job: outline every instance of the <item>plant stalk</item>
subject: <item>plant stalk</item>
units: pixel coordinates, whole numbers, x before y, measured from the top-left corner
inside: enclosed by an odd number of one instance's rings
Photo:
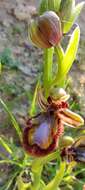
[[[34,159],[33,163],[32,164],[32,170],[31,168],[33,177],[33,182],[31,186],[31,190],[39,190],[40,187],[41,175],[43,167],[46,163],[51,161],[57,158],[58,156],[58,152],[56,152],[58,151],[54,152],[50,154],[49,155],[42,158],[40,158]]]
[[[41,175],[43,167],[42,163],[41,165],[41,160],[35,159],[37,160],[33,159],[35,160],[33,161],[31,170],[32,172],[32,179],[33,177],[32,181],[33,181],[31,186],[31,190],[39,190],[40,188]]]
[[[44,52],[44,66],[43,70],[44,68],[43,75],[43,82],[45,93],[46,98],[49,94],[49,91],[52,80],[52,73],[53,59],[54,48],[52,47],[53,48],[45,49]]]

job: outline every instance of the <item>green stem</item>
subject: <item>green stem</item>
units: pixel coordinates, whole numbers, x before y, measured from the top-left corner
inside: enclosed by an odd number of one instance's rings
[[[49,89],[52,81],[52,72],[53,58],[54,48],[52,47],[53,48],[45,49],[44,52],[44,67],[43,78],[43,82],[45,93],[45,94],[47,97],[49,93]]]
[[[31,171],[32,169],[32,172],[33,182],[31,186],[31,190],[39,190],[40,188],[41,172],[42,174],[43,165],[41,164],[41,160],[40,160],[37,159],[33,161]]]
[[[0,76],[1,74],[2,68],[1,61],[0,62]]]
[[[34,159],[33,163],[32,164],[32,168],[33,182],[31,188],[31,190],[39,190],[40,187],[41,175],[44,164],[46,164],[46,163],[51,161],[57,158],[58,156],[58,152],[53,152],[55,153],[49,154],[50,155],[43,157],[45,158]]]
[[[43,164],[47,164],[46,163],[56,159],[59,158],[59,152],[57,151],[55,152],[54,152],[43,158],[42,161]]]
[[[58,85],[58,86],[62,85],[62,83],[61,85],[62,81],[61,82],[60,84],[59,81],[60,79],[61,81],[60,77],[61,79],[60,74],[61,76],[62,64],[63,60],[65,56],[65,54],[63,50],[63,49],[60,44],[59,45],[55,47],[55,51],[57,59],[58,70],[56,76],[53,80],[52,85]]]
[[[65,54],[61,45],[59,45],[61,44],[57,45],[54,49],[57,59],[57,61],[58,69],[55,77],[51,77],[51,81],[50,88],[52,85],[52,87],[56,85],[60,86],[59,85],[58,82],[59,82],[61,70],[62,70],[62,62],[64,58]],[[46,72],[46,67],[48,64],[45,66],[45,65],[44,63],[45,69],[44,67],[45,73],[44,71],[45,75],[44,80],[46,77],[47,70]],[[45,81],[44,84],[45,84],[44,87],[45,85],[47,90],[47,87]],[[52,72],[52,67],[50,70],[49,68],[49,73],[51,69]],[[45,60],[47,60],[46,57],[45,55]]]

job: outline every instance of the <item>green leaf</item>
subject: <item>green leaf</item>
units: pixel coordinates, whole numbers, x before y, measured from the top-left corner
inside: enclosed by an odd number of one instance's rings
[[[51,10],[55,12],[58,12],[59,8],[60,8],[61,0],[48,0],[48,10]]]
[[[9,189],[12,184],[15,177],[14,175],[12,178],[13,179],[8,180],[10,181],[8,182],[6,187],[5,190],[9,190]]]
[[[0,63],[0,74],[1,76],[1,72],[2,66],[0,61]]]
[[[53,180],[46,186],[44,190],[57,190],[57,189],[59,186],[64,176],[66,165],[65,161],[64,163],[63,161],[60,166],[60,168]]]
[[[40,81],[39,79],[38,81],[34,92],[33,99],[31,105],[30,112],[28,109],[28,111],[31,117],[32,116],[35,114],[36,110],[36,106],[37,94],[38,89]]]
[[[42,14],[46,11],[50,11],[51,9],[51,11],[58,12],[60,7],[61,1],[62,0],[41,0],[39,8],[39,13]]]
[[[20,158],[24,156],[24,152],[23,148],[19,147],[15,144],[14,143],[12,138],[8,139],[4,136],[2,135],[1,137],[5,143],[6,144],[2,144],[1,142],[2,147],[3,145],[5,149],[10,155],[11,153],[11,157],[15,160],[20,160]],[[6,156],[5,151],[3,157]],[[7,144],[8,147],[6,147]],[[0,157],[2,157],[1,154]],[[7,157],[4,158],[7,159]],[[2,152],[1,153],[2,155]]]
[[[84,2],[80,2],[82,3],[77,4],[75,8],[74,8],[68,21],[66,22],[65,23],[63,29],[63,33],[65,33],[69,32],[69,31],[77,18],[79,15],[85,3]]]
[[[11,112],[7,106],[0,97],[0,103],[1,103],[8,114],[10,119],[12,123],[14,128],[15,128],[17,133],[19,137],[21,142],[22,142],[22,133],[20,128],[16,120]]]
[[[69,190],[74,190],[74,186],[73,188],[72,185],[67,184],[67,187],[65,187]]]
[[[57,58],[58,64],[60,65],[61,64],[63,59],[64,59],[65,53],[64,55],[64,51],[60,44],[55,47],[55,51]]]
[[[65,56],[62,62],[62,71],[61,71],[63,76],[65,76],[69,71],[76,57],[76,52],[77,54],[78,47],[80,36],[80,28],[78,27],[76,27],[72,35],[68,45],[67,49],[65,53]]]
[[[77,163],[75,161],[71,161],[73,162],[69,163],[66,173],[66,175],[70,175],[71,174],[73,169],[76,165]]]
[[[12,184],[14,179],[17,175],[18,172],[17,172],[10,178],[12,179],[8,180],[6,184],[2,187],[0,187],[0,190],[9,190]]]
[[[40,186],[41,190],[45,190],[44,189],[46,186],[45,182],[41,179],[40,182]]]
[[[7,157],[4,153],[0,152],[0,159],[7,159]]]
[[[64,79],[71,68],[72,65],[76,57],[76,55],[78,47],[80,36],[80,28],[78,27],[76,27],[75,30],[74,30],[70,40],[67,48],[63,59],[61,63],[61,64],[58,65],[58,72],[56,77],[53,82],[53,84],[58,84],[58,85],[60,84],[63,79],[64,81]]]
[[[23,168],[22,164],[21,164],[17,162],[12,160],[7,159],[5,160],[0,160],[0,164],[9,164],[19,166],[21,168]]]
[[[48,10],[47,7],[46,0],[41,0],[39,8],[39,13],[42,14],[47,10]]]
[[[6,150],[9,154],[12,154],[12,150],[11,149],[7,143],[7,141],[6,143],[4,139],[0,137],[0,143]]]
[[[60,16],[62,20],[62,21],[64,25],[67,21],[68,22],[69,19],[71,14],[74,2],[74,0],[61,0],[60,11],[59,9],[60,13]]]

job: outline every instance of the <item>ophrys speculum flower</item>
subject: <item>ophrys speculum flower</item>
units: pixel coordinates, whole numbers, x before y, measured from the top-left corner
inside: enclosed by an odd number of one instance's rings
[[[82,118],[77,114],[76,114],[68,109],[69,106],[67,102],[66,103],[67,99],[68,96],[66,94],[61,97],[57,99],[53,99],[53,97],[49,96],[47,100],[43,97],[43,95],[41,91],[39,91],[38,94],[38,100],[40,107],[44,110],[37,115],[27,120],[27,126],[24,130],[23,139],[23,145],[27,152],[34,156],[44,156],[50,153],[55,150],[58,146],[59,139],[62,134],[63,134],[64,130],[64,124],[72,127],[76,127],[82,125],[84,122]]]

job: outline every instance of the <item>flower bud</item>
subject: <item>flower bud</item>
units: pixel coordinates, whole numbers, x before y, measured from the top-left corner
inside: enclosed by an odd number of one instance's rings
[[[64,158],[65,160],[65,157],[67,161],[67,158],[69,162],[73,161],[73,160],[77,162],[79,162],[85,164],[85,136],[80,136],[80,137],[75,140],[77,141],[73,141],[75,142],[69,147],[68,148],[66,147],[63,148],[61,154],[62,158]]]
[[[65,148],[72,145],[74,142],[73,138],[68,136],[65,136],[61,138],[59,144],[60,148]]]
[[[59,18],[56,14],[56,13],[52,11],[48,11],[43,14],[44,15],[39,16],[36,20],[31,23],[30,30],[30,37],[32,41],[37,47],[44,48],[49,48],[56,45],[60,42],[62,36],[61,27],[61,23]]]
[[[70,95],[66,93],[66,91],[62,88],[56,88],[52,89],[52,91],[50,93],[51,97],[55,100],[59,100],[66,101],[69,99]]]

